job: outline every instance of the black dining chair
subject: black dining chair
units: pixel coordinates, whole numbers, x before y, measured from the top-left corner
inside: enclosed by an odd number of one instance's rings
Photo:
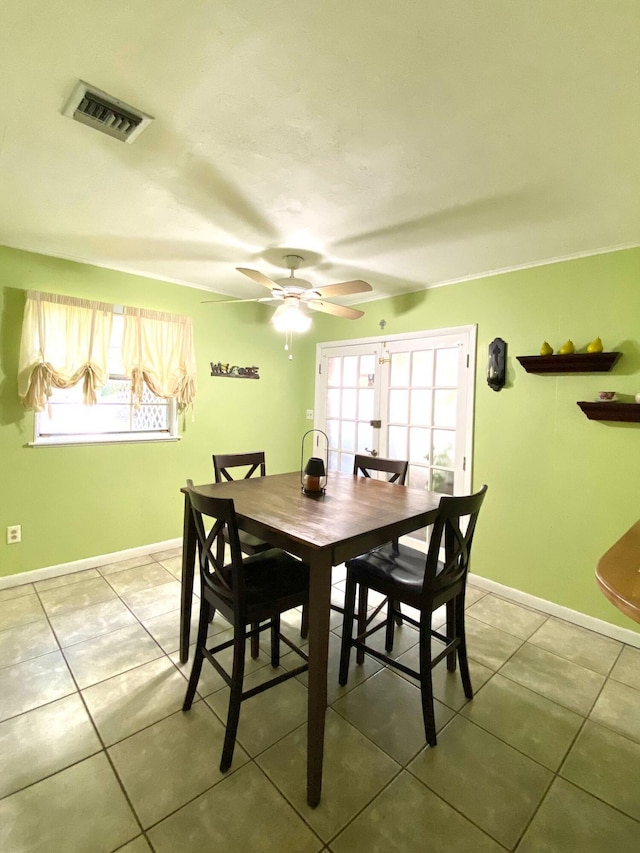
[[[371,478],[371,471],[383,472],[389,474],[388,482],[404,486],[406,482],[406,478],[409,464],[408,460],[399,460],[360,454],[355,454],[353,474]],[[402,614],[399,605],[394,606],[395,615],[390,627],[391,643],[390,650],[393,644],[393,637],[394,623],[402,626]],[[376,611],[378,612],[385,606],[384,600]],[[363,663],[364,655],[359,652],[360,657],[359,662]]]
[[[255,475],[260,476],[266,476],[265,452],[261,451],[230,454],[212,454],[215,483],[240,479],[248,479]],[[241,551],[250,556],[269,550],[272,546],[267,542],[243,530],[238,530]],[[258,657],[259,651],[258,645],[259,641],[258,634],[252,636],[251,647],[251,654],[254,659]],[[223,550],[225,542],[228,546],[228,540],[225,533],[218,546]],[[222,554],[218,554],[218,559],[222,562],[224,558]]]
[[[231,454],[216,454],[212,456],[214,471],[215,482],[231,481],[235,479],[248,479],[255,475],[260,476],[266,476],[265,452],[260,451]],[[271,544],[243,530],[238,530],[241,550],[246,554],[250,556],[272,548]],[[300,634],[303,639],[308,636],[308,610],[305,606],[302,611]],[[251,640],[251,652],[253,659],[257,658],[259,653],[257,633]],[[229,471],[233,469],[240,469],[233,472],[240,475],[234,477]],[[224,538],[221,543],[222,548],[227,540]]]
[[[195,489],[192,481],[188,480],[187,487],[197,538],[201,588],[199,628],[191,673],[182,711],[191,709],[205,657],[211,663],[230,688],[226,730],[220,767],[221,772],[228,770],[232,762],[240,713],[241,703],[271,687],[308,670],[307,655],[280,632],[280,614],[308,603],[309,571],[307,564],[280,549],[273,548],[243,559],[233,500],[207,496]],[[243,690],[246,640],[267,630],[271,633],[271,663],[274,668],[280,665],[280,640],[304,659],[305,663],[268,680],[249,690]],[[233,626],[233,639],[207,648],[208,625],[217,610]],[[219,560],[218,540],[226,533],[231,559],[226,565]],[[223,666],[215,655],[233,647],[233,661],[230,673]]]
[[[388,482],[405,485],[409,462],[405,460],[398,460],[361,454],[356,454],[354,458],[353,476],[361,475],[371,479],[371,472],[376,471],[389,474]],[[308,631],[307,611],[304,610],[302,617],[301,637],[306,638]],[[332,602],[331,609],[342,614],[344,613],[344,608]],[[397,624],[402,625],[402,616],[398,607],[395,618]],[[376,614],[384,605],[384,601],[376,611]],[[364,659],[363,655],[357,662],[362,663]]]
[[[237,479],[248,479],[257,473],[257,476],[266,476],[265,454],[263,451],[232,454],[212,454],[215,482],[231,481]],[[272,547],[268,542],[239,529],[239,538],[241,550],[249,556],[267,550]],[[236,475],[231,475],[230,470]]]
[[[426,741],[432,746],[437,744],[431,672],[434,666],[446,657],[448,671],[455,671],[457,654],[465,697],[471,699],[473,695],[466,650],[464,611],[466,584],[472,543],[479,513],[488,488],[485,484],[476,494],[460,497],[442,497],[436,518],[431,528],[427,554],[396,542],[388,543],[346,563],[347,577],[339,675],[339,683],[344,686],[347,682],[351,648],[374,657],[396,669],[417,679],[420,685]],[[414,670],[369,645],[367,641],[370,636],[391,624],[397,611],[395,602],[404,603],[419,611],[419,621],[404,613],[404,619],[419,629],[419,671]],[[367,620],[366,602],[369,588],[383,595],[389,600],[386,620],[370,629]],[[432,613],[443,604],[447,608],[446,635],[432,629]],[[355,615],[356,584],[361,591],[357,619],[357,636],[352,638]],[[431,641],[432,636],[444,644],[444,649],[432,658]]]
[[[354,458],[353,474],[371,478],[371,471],[382,472],[389,474],[388,482],[401,485],[405,485],[409,462],[406,460],[399,460],[361,454],[356,454]]]

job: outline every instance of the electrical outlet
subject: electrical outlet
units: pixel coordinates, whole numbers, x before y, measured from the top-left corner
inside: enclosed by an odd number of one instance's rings
[[[15,544],[21,542],[21,525],[7,526],[7,544]]]
[[[314,416],[314,413],[312,409],[307,409],[306,412],[306,419],[309,420],[313,420]]]

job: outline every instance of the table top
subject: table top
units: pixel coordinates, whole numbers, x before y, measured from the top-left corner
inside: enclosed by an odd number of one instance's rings
[[[299,472],[295,472],[214,484],[196,485],[197,490],[212,496],[233,498],[239,526],[289,551],[291,542],[297,542],[306,549],[317,550],[343,548],[337,558],[341,561],[362,552],[368,535],[374,539],[372,546],[410,532],[431,523],[440,501],[440,494],[402,487],[371,478],[335,473],[329,475],[325,494],[320,497],[307,496],[302,492]],[[350,555],[349,540],[357,540],[354,553]],[[285,534],[280,542],[278,534]]]
[[[640,623],[640,521],[638,521],[604,554],[598,562],[596,572],[597,582],[605,596],[624,613],[635,621]]]

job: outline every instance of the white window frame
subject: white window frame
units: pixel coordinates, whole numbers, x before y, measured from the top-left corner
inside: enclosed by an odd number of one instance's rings
[[[178,412],[175,398],[166,399],[168,430],[161,430],[88,433],[66,433],[50,434],[42,432],[43,413],[36,412],[34,419],[34,438],[30,446],[35,447],[58,446],[74,446],[132,443],[167,442],[180,440],[178,428]],[[120,362],[120,352],[119,339],[122,333],[123,323],[123,315],[115,315],[113,319],[114,328],[109,356],[109,379],[126,380]],[[53,389],[52,399],[57,390]]]

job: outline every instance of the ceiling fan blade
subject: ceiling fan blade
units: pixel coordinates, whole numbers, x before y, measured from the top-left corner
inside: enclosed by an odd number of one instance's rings
[[[250,278],[255,282],[268,288],[274,290],[282,290],[282,286],[277,283],[263,274],[256,270],[238,267],[237,270]]]
[[[373,291],[371,285],[362,280],[358,279],[329,285],[320,287],[313,287],[314,291],[322,297],[334,297],[367,292]]]
[[[263,302],[280,301],[280,296],[273,296],[271,297],[254,298],[244,299],[213,300],[205,300],[200,303],[202,304],[231,304],[235,303],[258,302]]]
[[[343,306],[334,303],[317,300],[313,300],[305,303],[309,307],[314,310],[334,315],[335,316],[347,319],[357,319],[364,315],[364,311]]]

